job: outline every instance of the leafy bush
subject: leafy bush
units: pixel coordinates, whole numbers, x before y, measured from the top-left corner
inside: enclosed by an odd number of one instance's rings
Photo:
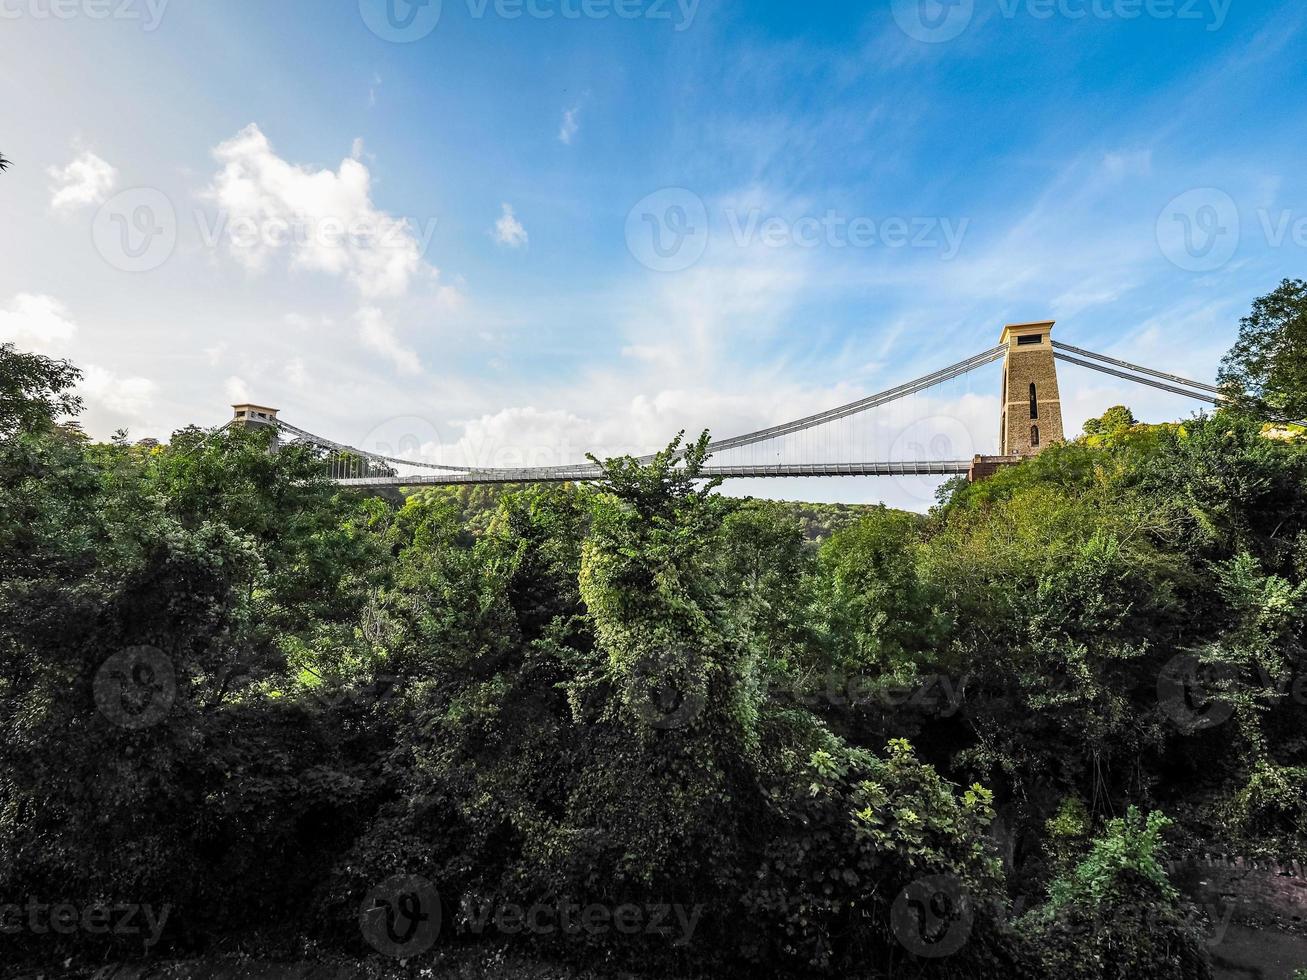
[[[1172,822],[1160,813],[1143,814],[1132,806],[1123,818],[1110,820],[1087,854],[1071,871],[1053,881],[1048,902],[1019,923],[1034,945],[1048,976],[1099,978],[1106,980],[1201,980],[1210,976],[1210,967],[1191,911],[1184,908],[1165,871],[1162,834]]]

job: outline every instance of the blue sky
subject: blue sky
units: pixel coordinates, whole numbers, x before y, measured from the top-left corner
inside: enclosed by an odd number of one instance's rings
[[[1056,318],[1060,339],[1199,378],[1211,378],[1252,299],[1302,271],[1307,245],[1307,189],[1302,161],[1307,88],[1302,4],[1218,0],[926,0],[809,4],[708,0],[448,0],[417,7],[386,1],[0,0],[0,148],[15,164],[0,180],[0,336],[86,365],[87,429],[158,437],[185,423],[218,424],[241,397],[276,405],[295,423],[348,443],[415,442],[432,458],[495,464],[571,459],[586,451],[648,450],[684,427],[728,435],[842,403],[992,346],[1003,323]],[[954,456],[991,449],[997,427],[997,369],[906,407],[883,433],[890,443],[943,417]],[[1062,391],[1070,425],[1125,400],[1145,419],[1177,418],[1193,406],[1066,367]],[[736,490],[792,497],[924,504],[929,487],[865,480],[752,484]]]

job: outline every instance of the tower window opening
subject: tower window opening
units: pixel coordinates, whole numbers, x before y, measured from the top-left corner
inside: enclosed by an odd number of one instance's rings
[[[1030,419],[1034,420],[1039,418],[1038,409],[1038,401],[1036,383],[1031,383],[1029,387],[1029,395]]]
[[[1041,344],[1043,339],[1043,335],[1026,335],[1017,337],[1017,346],[1031,346]]]
[[[1037,447],[1040,445],[1040,435],[1038,425],[1031,426],[1031,447]]]

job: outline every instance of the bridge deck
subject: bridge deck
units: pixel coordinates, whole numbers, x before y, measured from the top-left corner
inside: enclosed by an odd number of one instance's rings
[[[922,461],[777,465],[771,466],[706,466],[701,473],[706,478],[720,477],[729,479],[746,478],[824,477],[843,476],[950,476],[967,474],[972,464],[972,460],[946,460],[942,461]],[[438,472],[408,477],[376,476],[335,480],[339,485],[348,487],[413,486],[431,486],[473,484],[498,484],[593,481],[602,478],[602,472],[592,466],[580,466],[568,471],[554,469],[542,474],[541,469],[497,470],[490,472],[469,471],[465,473]]]

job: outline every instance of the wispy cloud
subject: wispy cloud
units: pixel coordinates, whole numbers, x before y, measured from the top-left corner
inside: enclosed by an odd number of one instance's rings
[[[558,134],[558,140],[566,145],[571,145],[580,128],[579,116],[580,106],[575,106],[564,111],[563,117]]]
[[[421,374],[422,369],[419,357],[414,351],[403,346],[398,339],[394,329],[381,310],[373,307],[367,307],[359,311],[356,318],[359,326],[359,337],[364,347],[380,355],[389,361],[400,374],[409,375]]]

